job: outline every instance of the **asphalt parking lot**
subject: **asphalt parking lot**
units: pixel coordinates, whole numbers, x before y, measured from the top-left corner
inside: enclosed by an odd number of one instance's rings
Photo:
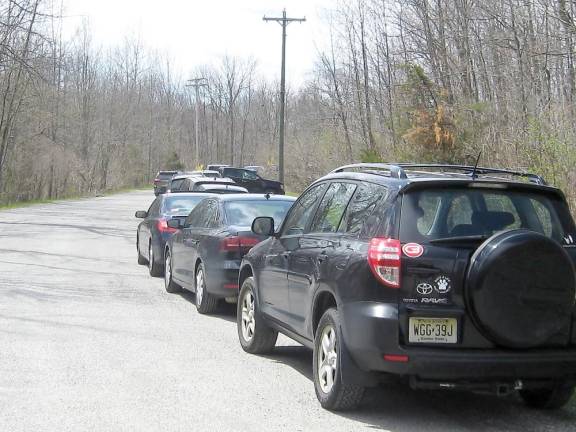
[[[396,432],[413,431],[573,431],[576,424],[576,403],[556,413],[528,410],[513,396],[500,399],[490,396],[445,392],[417,392],[400,385],[368,391],[365,405],[357,412],[333,414],[319,407],[312,384],[311,352],[286,338],[280,338],[274,355],[260,357],[244,354],[237,340],[234,306],[227,305],[216,316],[201,316],[196,312],[192,294],[171,295],[165,292],[162,279],[149,277],[147,268],[136,264],[134,210],[145,210],[153,199],[152,192],[136,192],[105,197],[32,206],[0,212],[0,431],[347,431],[376,429]]]

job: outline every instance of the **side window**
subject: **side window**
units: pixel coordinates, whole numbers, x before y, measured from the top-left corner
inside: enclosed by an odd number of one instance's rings
[[[344,213],[352,196],[355,191],[357,186],[352,183],[342,183],[338,182],[330,185],[319,206],[313,223],[309,232],[326,233],[333,233],[337,231]]]
[[[370,183],[363,183],[358,188],[346,210],[338,229],[339,232],[344,232],[353,235],[359,235],[365,226],[371,226],[379,220],[373,216],[374,209],[387,197],[387,188],[383,186]]]
[[[185,226],[195,228],[202,227],[202,221],[204,220],[206,213],[208,209],[208,204],[209,200],[205,200],[198,204],[190,213],[187,217],[185,222]]]
[[[551,238],[553,234],[553,219],[550,211],[546,205],[542,202],[531,197],[530,201],[534,208],[537,217],[541,225],[542,229],[542,233]]]
[[[327,186],[327,184],[323,183],[312,188],[303,194],[293,206],[283,226],[282,235],[287,235],[302,234],[314,214],[314,211],[318,202],[322,197]]]
[[[243,172],[243,179],[246,180],[255,181],[253,180],[258,180],[258,176],[253,172],[247,170]]]
[[[149,218],[150,217],[157,217],[159,216],[160,202],[160,198],[156,198],[152,204],[151,205],[147,212]]]

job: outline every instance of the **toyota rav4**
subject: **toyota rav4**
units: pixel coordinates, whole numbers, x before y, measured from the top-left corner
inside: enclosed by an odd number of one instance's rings
[[[279,331],[313,350],[313,378],[316,394],[323,407],[335,410],[352,409],[361,402],[365,388],[394,378],[404,380],[414,388],[470,390],[505,395],[517,391],[528,406],[540,408],[560,408],[572,397],[576,380],[576,322],[575,291],[576,229],[563,193],[534,174],[468,166],[397,164],[356,164],[339,168],[312,184],[294,204],[278,231],[271,218],[255,218],[251,230],[271,237],[253,248],[244,258],[239,275],[238,336],[244,351],[263,354],[273,349]]]

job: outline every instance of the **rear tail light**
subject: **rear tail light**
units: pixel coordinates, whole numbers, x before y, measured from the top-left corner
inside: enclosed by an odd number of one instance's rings
[[[160,179],[156,179],[158,178],[154,179],[154,184],[156,184],[160,182]]]
[[[167,224],[167,219],[159,219],[157,222],[157,229],[162,233],[173,233],[177,231],[179,231],[175,228],[169,227]]]
[[[249,249],[251,248],[260,242],[260,240],[254,237],[229,236],[222,240],[221,245],[221,251],[234,251],[242,249]]]
[[[392,288],[400,288],[401,268],[401,244],[399,240],[388,238],[373,238],[370,242],[368,253],[368,261],[370,269],[379,281],[385,285]]]

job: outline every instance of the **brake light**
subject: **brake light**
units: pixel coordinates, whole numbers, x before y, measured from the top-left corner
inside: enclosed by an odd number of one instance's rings
[[[221,245],[221,251],[233,251],[241,249],[250,249],[261,241],[257,238],[253,237],[229,236],[222,240]]]
[[[370,269],[379,281],[385,285],[392,288],[400,288],[401,268],[401,244],[399,240],[388,238],[373,238],[370,242],[368,253],[368,261]]]
[[[159,219],[157,222],[157,229],[162,233],[174,233],[179,230],[175,228],[169,227],[167,224],[167,219]]]

